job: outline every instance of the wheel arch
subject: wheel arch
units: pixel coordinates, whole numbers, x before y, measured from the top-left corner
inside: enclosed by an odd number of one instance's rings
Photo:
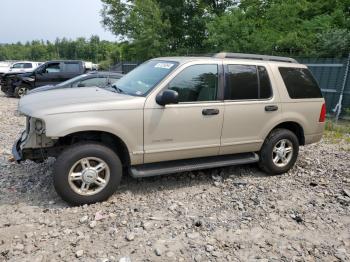
[[[63,146],[63,147],[71,145],[82,142],[89,142],[87,141],[97,142],[101,143],[110,148],[118,155],[124,167],[125,166],[129,166],[131,162],[129,150],[125,142],[118,136],[114,134],[104,131],[89,130],[91,131],[80,131],[68,134],[64,136],[59,138],[57,144],[59,146]]]
[[[284,129],[290,130],[292,132],[297,136],[299,143],[299,145],[305,145],[305,136],[303,126],[298,123],[294,121],[286,121],[280,123],[270,130],[269,134],[274,130],[279,128]]]

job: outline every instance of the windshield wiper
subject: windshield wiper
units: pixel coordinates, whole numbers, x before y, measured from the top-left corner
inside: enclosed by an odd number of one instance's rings
[[[115,89],[118,93],[124,93],[125,95],[125,92],[120,88],[116,85],[112,85],[111,87]]]

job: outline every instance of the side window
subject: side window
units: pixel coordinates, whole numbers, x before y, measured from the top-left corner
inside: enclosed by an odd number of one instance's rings
[[[20,68],[24,68],[23,67],[24,64],[22,63],[18,63],[16,64],[15,64],[11,67],[14,68],[18,68],[16,69]]]
[[[74,87],[105,87],[107,79],[105,78],[101,78],[95,77],[97,78],[92,78],[80,81],[72,85]]]
[[[316,81],[308,69],[302,68],[279,67],[280,72],[288,92],[289,96],[293,99],[314,98],[321,98],[322,94],[320,89]]]
[[[226,75],[226,91],[225,99],[230,100],[238,100],[261,99],[266,99],[272,97],[272,90],[270,80],[266,68],[262,66],[248,65],[228,65],[228,71]]]
[[[69,73],[79,73],[80,71],[80,64],[78,63],[65,63],[65,71]]]
[[[168,89],[173,90],[178,92],[179,96],[179,102],[211,101],[216,100],[218,87],[218,65],[196,65],[190,66],[186,68],[175,77],[169,84]]]
[[[60,64],[61,63],[50,63],[52,64],[48,64],[46,68],[46,73],[57,73],[61,71]]]
[[[32,64],[30,63],[25,63],[23,67],[24,68],[29,69],[27,68],[32,68]]]
[[[227,80],[226,93],[227,91],[227,99],[232,100],[255,99],[259,99],[258,82],[257,71],[256,66],[252,65],[228,65]]]

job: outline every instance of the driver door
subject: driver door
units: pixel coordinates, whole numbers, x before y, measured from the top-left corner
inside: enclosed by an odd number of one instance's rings
[[[165,87],[179,93],[179,103],[163,106],[158,105],[155,100],[154,96],[150,96],[146,102],[144,112],[144,163],[209,156],[218,155],[220,147],[220,139],[223,122],[224,108],[223,101],[218,100],[218,96],[220,87],[219,82],[219,75],[221,64],[215,63],[208,64],[196,64],[188,66],[180,71]]]
[[[45,70],[44,68],[42,72],[36,74],[36,81],[35,86],[38,87],[46,85],[51,85],[51,84],[55,85],[63,81],[62,80],[61,74],[62,76],[62,64],[59,62],[54,62],[46,65]]]

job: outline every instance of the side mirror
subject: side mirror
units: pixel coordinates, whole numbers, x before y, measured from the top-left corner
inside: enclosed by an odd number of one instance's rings
[[[164,106],[168,104],[177,104],[178,102],[178,92],[177,92],[173,90],[166,90],[158,94],[156,98],[156,102],[160,105]]]
[[[85,87],[85,84],[84,83],[80,83],[76,86],[79,87]]]

